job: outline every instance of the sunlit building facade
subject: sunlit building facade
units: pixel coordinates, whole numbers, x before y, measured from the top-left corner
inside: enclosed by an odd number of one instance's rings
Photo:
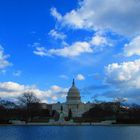
[[[75,84],[74,78],[72,84],[72,85],[67,94],[66,98],[66,102],[64,103],[57,103],[52,105],[52,110],[55,110],[60,113],[62,110],[64,114],[64,116],[68,116],[69,111],[71,110],[73,118],[74,117],[81,117],[83,113],[87,111],[94,106],[93,105],[92,103],[83,103],[81,100],[80,92],[79,91]]]

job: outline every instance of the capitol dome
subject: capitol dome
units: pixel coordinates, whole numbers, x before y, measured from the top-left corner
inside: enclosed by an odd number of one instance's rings
[[[67,99],[67,103],[70,104],[77,104],[81,103],[81,99],[79,90],[78,89],[75,85],[75,82],[73,78],[72,86],[69,90],[68,92]]]

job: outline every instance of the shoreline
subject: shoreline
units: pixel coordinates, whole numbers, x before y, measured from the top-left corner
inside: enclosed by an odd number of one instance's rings
[[[27,124],[0,124],[0,128],[2,126],[59,126],[57,127],[66,126],[105,126],[109,127],[116,126],[140,126],[140,124],[86,124],[88,123],[84,124],[85,123],[81,124],[76,124],[78,123],[74,124],[62,124],[58,123],[60,124],[55,124],[41,123],[29,123]]]

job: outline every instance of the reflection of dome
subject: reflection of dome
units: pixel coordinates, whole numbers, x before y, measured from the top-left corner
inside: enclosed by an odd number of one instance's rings
[[[80,99],[81,99],[79,90],[78,89],[75,85],[74,78],[73,80],[72,87],[69,89],[67,99],[67,103],[70,104],[77,104],[81,102]]]

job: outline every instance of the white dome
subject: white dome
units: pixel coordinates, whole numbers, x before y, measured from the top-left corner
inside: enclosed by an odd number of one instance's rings
[[[67,103],[70,104],[77,104],[81,103],[81,99],[79,90],[78,89],[75,85],[74,78],[73,80],[72,87],[69,89],[67,99]]]
[[[80,97],[80,93],[77,87],[73,86],[69,89],[68,94],[68,96],[75,97]]]

